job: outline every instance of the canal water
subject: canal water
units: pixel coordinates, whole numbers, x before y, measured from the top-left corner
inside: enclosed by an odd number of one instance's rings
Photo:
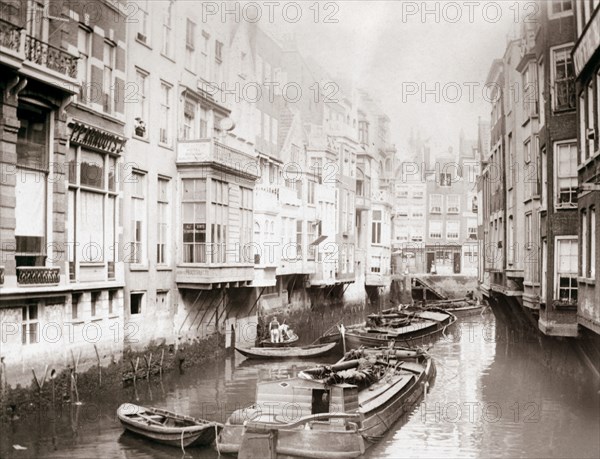
[[[600,395],[597,382],[580,362],[577,354],[568,343],[549,340],[531,332],[525,324],[513,324],[507,316],[498,315],[489,309],[483,314],[462,318],[434,343],[430,350],[437,364],[437,377],[426,398],[394,426],[383,439],[367,450],[366,458],[434,458],[525,457],[529,458],[600,457]],[[162,447],[124,433],[114,414],[120,402],[129,402],[160,407],[198,417],[224,421],[230,412],[253,402],[257,381],[272,378],[287,378],[313,362],[251,363],[236,355],[223,354],[212,363],[180,373],[166,374],[162,380],[147,381],[84,401],[81,406],[65,406],[57,413],[38,413],[33,406],[30,414],[3,426],[0,435],[0,458],[93,458],[97,457],[137,459],[154,458],[183,458],[183,453],[179,448]],[[219,456],[214,449],[186,449],[186,457],[214,458]],[[14,444],[28,449],[16,450]]]

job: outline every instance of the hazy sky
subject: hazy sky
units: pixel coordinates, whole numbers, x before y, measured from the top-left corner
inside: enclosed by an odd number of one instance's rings
[[[436,151],[445,150],[450,145],[457,149],[461,127],[468,136],[475,139],[478,115],[489,119],[490,105],[484,98],[484,84],[492,60],[502,56],[508,35],[517,27],[517,18],[533,12],[534,3],[510,1],[498,2],[370,1],[358,0],[319,3],[319,20],[316,24],[314,2],[303,2],[303,17],[295,24],[280,19],[275,26],[279,32],[294,33],[304,54],[311,55],[331,74],[353,78],[358,85],[369,90],[392,119],[392,139],[401,147],[412,129],[420,130],[424,138],[429,137]],[[338,23],[325,23],[324,18],[329,14]],[[433,91],[425,95],[423,89]],[[431,12],[424,16],[425,9]]]

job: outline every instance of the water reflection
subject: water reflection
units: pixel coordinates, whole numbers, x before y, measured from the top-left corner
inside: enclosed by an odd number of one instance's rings
[[[600,421],[598,389],[580,364],[575,353],[568,344],[540,338],[507,321],[506,317],[487,314],[463,319],[454,325],[431,347],[430,352],[436,360],[438,372],[436,380],[425,400],[393,427],[383,439],[367,451],[366,456],[371,458],[454,457],[600,457]],[[124,433],[114,413],[120,403],[133,400],[142,405],[150,405],[222,422],[235,410],[253,403],[257,381],[294,377],[299,370],[330,359],[325,358],[314,361],[262,362],[247,361],[237,354],[184,372],[164,375],[163,380],[140,381],[130,387],[99,396],[95,401],[85,401],[82,406],[61,406],[54,414],[36,413],[1,427],[0,458],[46,457],[182,458],[181,449],[152,444],[138,437]],[[193,448],[186,450],[186,458],[216,458],[219,454],[213,449]],[[14,443],[27,447],[26,451],[13,450]]]

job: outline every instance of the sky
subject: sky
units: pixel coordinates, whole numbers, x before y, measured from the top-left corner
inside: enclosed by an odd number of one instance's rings
[[[535,6],[534,2],[501,1],[497,2],[395,1],[344,0],[335,2],[303,2],[302,18],[295,23],[290,22],[293,9],[275,16],[274,31],[294,34],[298,45],[305,55],[312,56],[332,76],[340,75],[353,80],[356,85],[367,89],[391,119],[392,140],[400,149],[404,146],[411,130],[420,131],[423,138],[429,138],[433,153],[446,152],[450,145],[456,151],[461,128],[468,138],[476,139],[478,116],[488,120],[491,109],[488,93],[484,86],[493,59],[502,57],[508,36],[518,30],[518,22],[532,13]]]

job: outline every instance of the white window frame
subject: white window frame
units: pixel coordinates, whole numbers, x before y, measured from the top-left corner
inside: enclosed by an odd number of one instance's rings
[[[568,236],[555,236],[555,247],[554,254],[555,258],[554,263],[554,291],[553,298],[556,300],[560,300],[559,294],[560,292],[560,278],[559,274],[560,252],[559,248],[560,244],[564,241],[568,241],[577,245],[579,245],[578,237]],[[576,265],[574,271],[575,272],[565,273],[563,274],[569,274],[570,278],[574,278],[576,286],[577,284],[578,267]],[[575,288],[569,287],[569,290],[577,290],[577,285]]]
[[[560,196],[559,178],[559,168],[558,153],[560,145],[573,145],[575,149],[575,174],[569,178],[575,179],[575,185],[574,189],[576,193],[577,185],[577,139],[569,139],[571,140],[558,141],[553,144],[554,154],[554,185],[555,190],[554,195],[554,203],[555,209],[565,209],[563,208],[571,209],[577,207],[577,201],[570,203],[561,204],[559,200]]]
[[[430,221],[429,222],[429,230],[428,235],[430,239],[442,239],[443,229],[443,221],[441,220],[432,220]],[[435,231],[435,235],[433,235],[433,229],[434,223],[436,227],[437,226],[439,225],[439,231]]]
[[[571,2],[571,9],[567,10],[562,10],[562,4],[569,0],[561,0],[557,1],[553,0],[548,2],[548,17],[553,20],[564,17],[571,16],[573,13],[573,2]],[[553,11],[553,4],[561,4],[561,12],[555,13]],[[587,1],[589,0],[584,0]]]
[[[160,103],[161,107],[159,131],[159,143],[168,146],[172,144],[171,114],[172,98],[172,92],[173,86],[165,81],[160,81]],[[163,125],[164,121],[167,124]],[[164,132],[164,139],[163,136],[163,130]],[[166,101],[165,98],[165,93],[166,95]]]
[[[576,107],[576,103],[573,107],[565,108],[557,108],[556,103],[557,98],[555,93],[556,75],[556,61],[555,57],[558,52],[566,49],[569,57],[574,44],[572,43],[562,44],[558,46],[551,47],[549,51],[551,59],[550,58],[551,64],[551,82],[550,87],[552,98],[552,107],[553,111],[561,111],[574,110]],[[573,81],[573,88],[575,88],[575,82],[574,81],[575,75],[572,75]],[[573,61],[571,65],[574,65]]]
[[[442,213],[443,203],[443,195],[441,194],[432,194],[430,198],[429,209],[429,213],[432,214],[440,214]],[[433,206],[434,202],[434,200],[438,200],[439,198],[439,206]],[[432,210],[434,209],[440,209],[438,210]]]

